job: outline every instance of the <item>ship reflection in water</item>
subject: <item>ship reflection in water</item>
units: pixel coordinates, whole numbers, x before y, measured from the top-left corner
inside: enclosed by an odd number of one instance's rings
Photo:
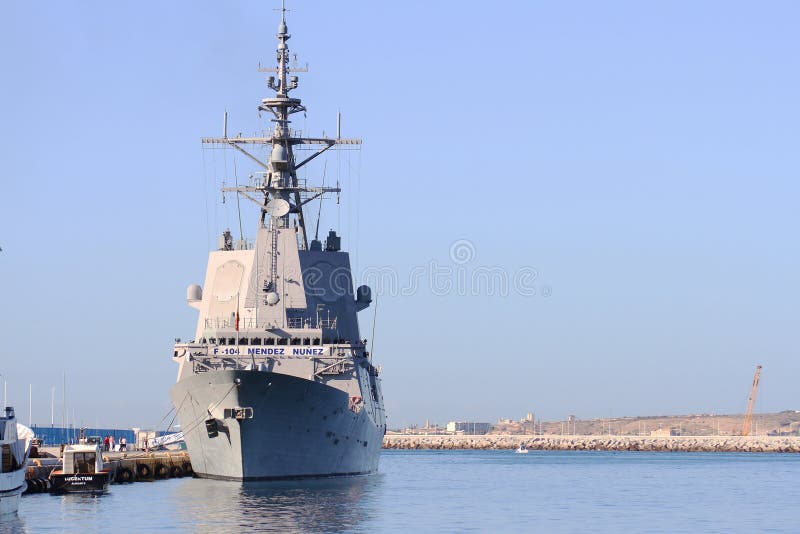
[[[194,531],[217,531],[223,524],[228,529],[240,531],[256,528],[287,532],[351,531],[359,528],[363,521],[373,519],[368,507],[369,495],[375,495],[383,483],[383,475],[372,475],[312,480],[273,482],[240,482],[212,481],[197,479],[188,480],[176,487],[173,495],[175,502],[183,503],[176,511],[179,524],[190,525]]]

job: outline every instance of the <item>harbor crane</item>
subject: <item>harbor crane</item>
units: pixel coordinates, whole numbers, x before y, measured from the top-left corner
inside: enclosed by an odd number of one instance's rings
[[[754,406],[755,400],[759,385],[760,375],[762,366],[757,364],[756,368],[750,393],[748,401],[748,404],[744,419],[742,430],[742,436],[746,436],[750,434],[752,418],[752,414]]]

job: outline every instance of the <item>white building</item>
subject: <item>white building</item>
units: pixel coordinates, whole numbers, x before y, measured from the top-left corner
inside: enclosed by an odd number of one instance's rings
[[[448,433],[457,434],[482,435],[488,433],[492,424],[489,423],[473,422],[456,422],[452,421],[447,423],[446,430]]]

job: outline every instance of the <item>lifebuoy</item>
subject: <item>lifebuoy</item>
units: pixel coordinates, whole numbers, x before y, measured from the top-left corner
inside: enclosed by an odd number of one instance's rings
[[[151,468],[146,464],[139,463],[136,467],[136,473],[138,478],[142,479],[149,478],[152,472]]]

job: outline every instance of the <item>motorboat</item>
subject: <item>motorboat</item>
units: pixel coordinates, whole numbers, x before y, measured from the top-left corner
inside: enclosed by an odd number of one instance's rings
[[[15,414],[13,407],[5,407],[4,415],[0,415],[0,517],[15,515],[18,509],[20,496],[26,488],[25,476],[27,459],[33,434],[30,429],[16,422]]]
[[[97,494],[106,492],[113,477],[113,471],[105,466],[100,445],[99,443],[87,444],[66,445],[63,452],[62,468],[54,471],[50,474],[51,492],[56,494],[71,493],[88,493]]]

